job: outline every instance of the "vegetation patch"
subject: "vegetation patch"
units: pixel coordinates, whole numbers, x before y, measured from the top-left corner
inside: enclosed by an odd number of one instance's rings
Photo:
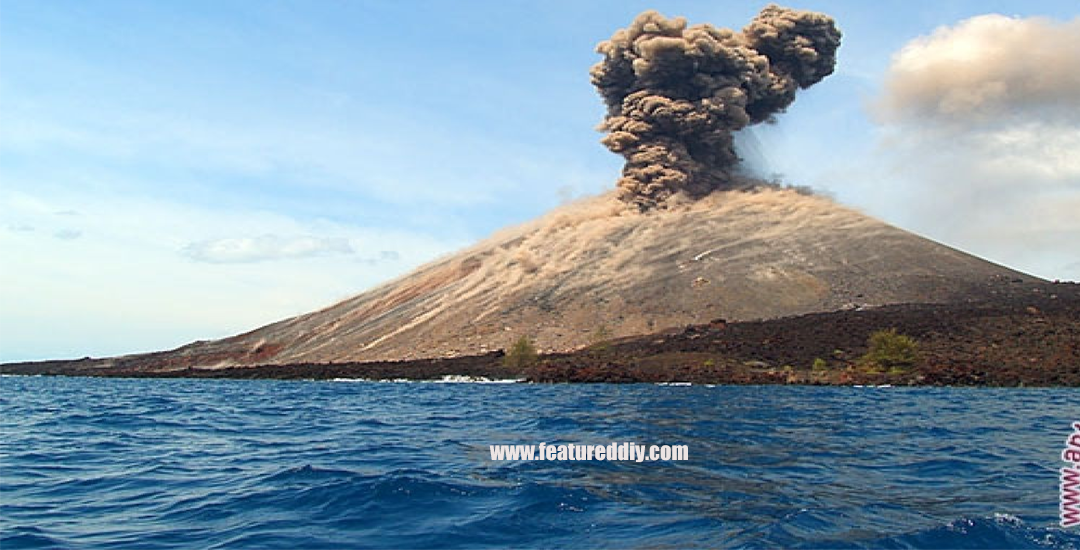
[[[892,374],[900,374],[917,365],[921,357],[918,343],[914,338],[897,332],[895,328],[876,331],[869,336],[868,343],[868,352],[859,359],[858,365],[870,372],[888,372]]]
[[[520,371],[535,366],[538,361],[538,353],[535,346],[527,336],[521,336],[511,347],[506,353],[503,359],[503,364],[508,368]]]

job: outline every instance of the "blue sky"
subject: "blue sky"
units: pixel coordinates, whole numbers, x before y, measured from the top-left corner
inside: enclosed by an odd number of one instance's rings
[[[598,60],[593,47],[645,9],[740,29],[763,5],[757,2],[640,2],[258,1],[162,2],[4,0],[0,8],[0,356],[0,361],[107,355],[173,347],[192,340],[223,336],[327,305],[574,198],[611,189],[622,163],[598,143],[602,103],[588,81],[588,68]],[[905,171],[905,158],[890,155],[890,142],[910,129],[884,126],[873,113],[894,54],[913,39],[985,13],[1072,20],[1079,11],[1074,2],[887,2],[825,1],[788,4],[831,14],[845,33],[836,74],[801,95],[777,124],[752,130],[754,164],[793,183],[813,186],[847,204],[924,235],[1048,278],[1080,278],[1080,258],[1062,238],[1080,234],[1076,225],[1016,227],[1007,239],[961,222],[943,225],[914,191],[926,174]],[[1068,165],[1053,188],[1067,203],[1077,198],[1076,174]],[[961,210],[975,186],[950,174]]]

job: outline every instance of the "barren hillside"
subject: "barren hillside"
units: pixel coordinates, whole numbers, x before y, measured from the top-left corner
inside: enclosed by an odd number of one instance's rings
[[[545,351],[569,351],[601,338],[634,335],[715,319],[748,320],[888,304],[963,301],[980,295],[985,284],[997,278],[1033,278],[917,236],[821,198],[789,190],[722,191],[704,199],[639,214],[609,195],[562,207],[536,221],[504,231],[464,251],[436,261],[405,276],[327,308],[223,340],[196,343],[156,356],[162,368],[251,364],[412,359],[477,354],[506,347],[522,334],[530,337]]]

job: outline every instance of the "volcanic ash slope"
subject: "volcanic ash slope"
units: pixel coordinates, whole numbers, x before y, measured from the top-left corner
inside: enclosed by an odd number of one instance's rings
[[[608,195],[565,206],[531,223],[503,231],[470,248],[427,265],[406,276],[322,310],[281,321],[241,335],[213,342],[199,342],[162,354],[170,366],[222,366],[234,364],[392,360],[478,354],[505,348],[519,336],[529,336],[543,351],[572,350],[605,337],[636,335],[716,319],[747,320],[897,303],[959,301],[983,295],[987,284],[999,278],[1032,278],[896,228],[822,198],[788,190],[720,191],[702,200],[640,214]]]

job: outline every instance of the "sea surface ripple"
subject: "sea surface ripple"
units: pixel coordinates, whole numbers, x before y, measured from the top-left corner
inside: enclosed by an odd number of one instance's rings
[[[1065,389],[854,388],[616,385],[454,384],[281,381],[93,379],[4,376],[0,380],[3,431],[0,446],[0,548],[28,548],[634,548],[1080,548],[1080,531],[1057,526],[1059,457],[1072,421],[1080,420],[1080,391]],[[492,462],[488,444],[601,443],[688,444],[691,460],[684,462]]]

